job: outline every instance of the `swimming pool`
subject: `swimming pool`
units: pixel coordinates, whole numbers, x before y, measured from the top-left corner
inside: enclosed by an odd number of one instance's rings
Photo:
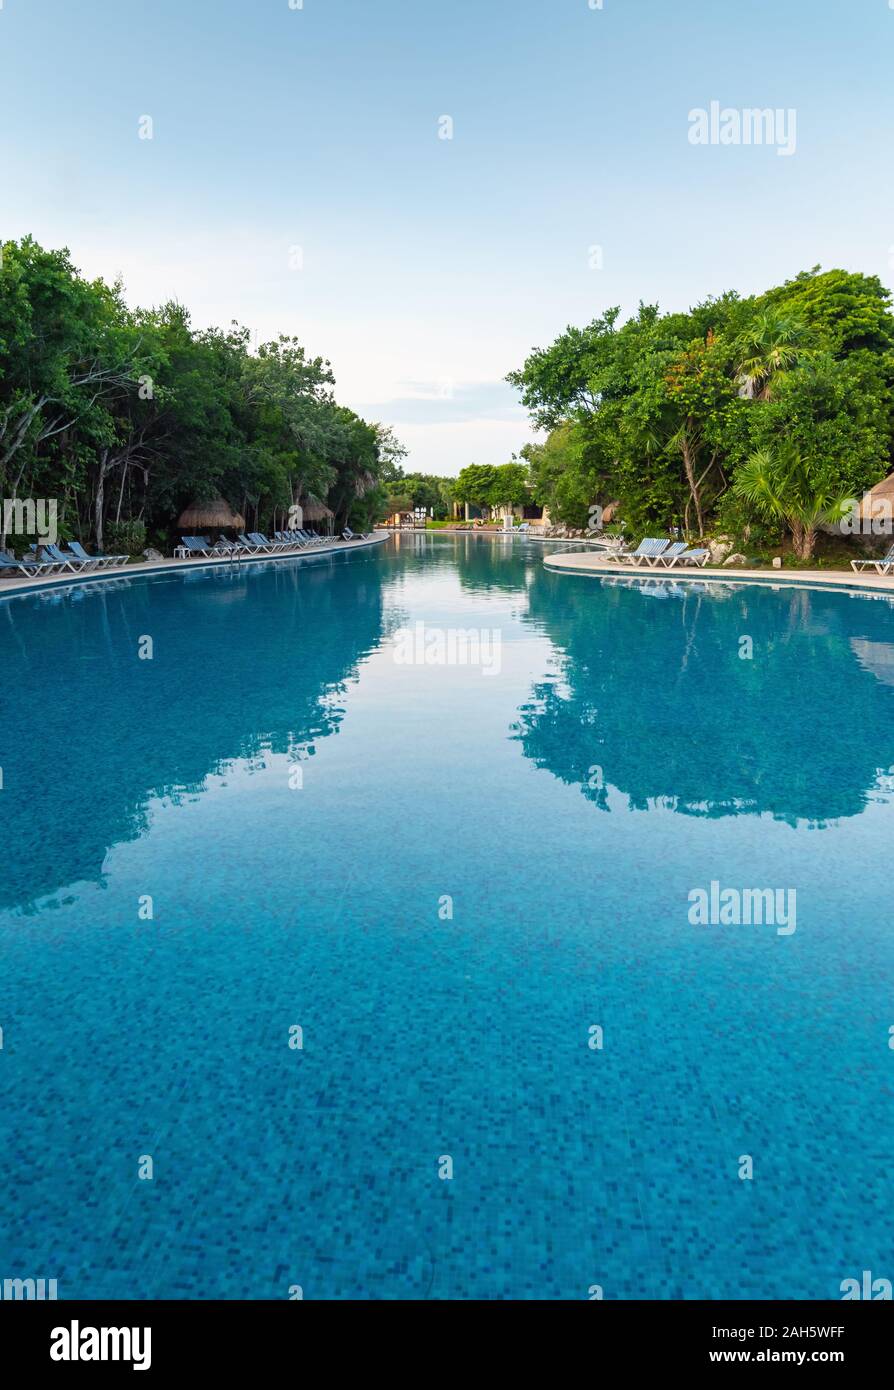
[[[886,597],[601,580],[546,572],[543,546],[489,537],[405,535],[365,554],[143,578],[0,601],[0,750],[3,851],[0,873],[0,1143],[0,1277],[56,1277],[60,1298],[289,1298],[485,1298],[816,1298],[838,1298],[844,1278],[893,1275],[894,1225],[889,1188],[894,1081],[890,851],[894,829],[894,607]],[[797,893],[796,927],[692,922],[693,891]]]

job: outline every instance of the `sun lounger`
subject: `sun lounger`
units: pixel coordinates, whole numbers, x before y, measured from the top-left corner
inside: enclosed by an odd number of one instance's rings
[[[211,545],[205,538],[192,536],[183,536],[180,549],[181,548],[184,554],[191,555],[211,556],[215,554],[214,548]]]
[[[81,568],[89,568],[89,566],[79,565],[75,556],[62,553],[57,547],[52,547],[47,543],[36,544],[32,542],[29,546],[30,555],[26,558],[35,563],[51,564],[57,572],[61,573],[67,571],[73,573],[79,572]]]
[[[79,559],[86,561],[94,561],[97,568],[106,568],[111,566],[127,564],[129,555],[115,555],[99,554],[92,556],[88,554],[80,542],[73,540],[69,542],[69,550]]]
[[[76,551],[74,547],[76,543],[70,543],[69,551],[64,551],[57,545],[51,545],[45,542],[41,548],[54,560],[58,560],[64,568],[78,567],[76,571],[96,569],[100,567],[98,558],[90,556],[81,548],[80,552]],[[30,549],[37,555],[39,546],[31,545]]]
[[[866,568],[874,568],[878,574],[887,575],[894,569],[894,544],[882,560],[874,559],[851,560],[852,569],[856,574]]]
[[[364,540],[368,538],[371,533],[355,533],[349,528],[345,528],[342,533],[342,538],[347,541],[358,540]]]
[[[674,568],[679,565],[688,566],[703,567],[710,557],[710,550],[703,548],[687,549],[685,544],[681,550],[677,550],[674,544],[659,560],[669,568]],[[670,553],[676,550],[675,554]]]
[[[17,560],[4,552],[0,551],[0,574],[11,577],[15,574],[26,576],[33,576],[43,574],[49,575],[59,571],[64,567],[53,561],[46,562],[29,559]]]
[[[248,538],[253,544],[262,548],[266,547],[271,554],[289,548],[288,543],[284,544],[280,542],[269,540],[266,536],[261,533],[248,533]]]
[[[689,545],[685,542],[673,542],[658,558],[660,566],[671,567],[687,550]]]
[[[80,573],[97,567],[96,562],[93,558],[88,556],[85,561],[72,552],[64,552],[57,544],[45,543],[40,548],[53,562],[59,565],[62,571],[67,570],[73,573]],[[38,547],[34,546],[35,554],[38,555]]]
[[[644,538],[635,551],[621,553],[616,558],[623,563],[630,563],[640,567],[643,563],[653,568],[671,544],[670,540],[665,538]]]
[[[261,545],[249,536],[242,533],[238,535],[238,541],[244,552],[252,554],[269,553],[273,553],[273,548],[268,541]]]

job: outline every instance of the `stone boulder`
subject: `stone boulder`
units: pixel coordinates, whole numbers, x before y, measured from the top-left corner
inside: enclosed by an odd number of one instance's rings
[[[160,561],[164,559],[163,555],[156,549],[152,547],[148,547],[141,552],[147,561],[154,562]]]
[[[708,546],[710,554],[710,563],[715,565],[724,563],[733,550],[733,545],[732,540],[728,537],[720,536],[708,542]]]
[[[723,567],[743,567],[747,565],[747,557],[743,554],[736,552],[727,556],[723,561]]]

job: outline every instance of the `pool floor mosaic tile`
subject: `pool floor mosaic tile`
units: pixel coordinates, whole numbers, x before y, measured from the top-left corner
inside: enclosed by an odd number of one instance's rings
[[[478,537],[411,537],[369,554],[240,573],[135,578],[116,588],[0,601],[0,750],[3,851],[0,867],[0,1277],[56,1277],[61,1298],[286,1298],[296,1284],[308,1299],[586,1299],[597,1284],[607,1298],[839,1298],[841,1281],[865,1270],[894,1279],[894,1223],[887,1172],[894,1138],[894,953],[886,875],[894,829],[894,606],[885,600],[726,585],[661,603],[637,589],[544,570],[542,547]],[[796,892],[797,927],[690,922],[690,893],[713,884]],[[420,621],[430,630],[499,632],[499,669],[396,661],[398,635]],[[151,662],[136,656],[142,634],[155,640]],[[753,638],[753,660],[740,659],[741,634]]]

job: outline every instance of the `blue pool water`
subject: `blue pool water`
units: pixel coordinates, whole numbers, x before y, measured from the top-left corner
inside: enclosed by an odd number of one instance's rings
[[[545,571],[542,547],[487,538],[407,536],[364,554],[144,578],[0,602],[0,804],[3,851],[0,867],[0,1277],[56,1277],[60,1298],[285,1298],[299,1284],[306,1298],[586,1298],[595,1284],[610,1298],[836,1298],[845,1277],[894,1277],[894,1223],[889,1172],[894,1132],[894,926],[889,888],[894,806],[894,608],[888,600],[788,589],[611,583]],[[797,891],[797,927],[690,924],[688,894],[711,884]],[[483,629],[491,669],[406,661],[405,633]],[[153,1158],[153,1179],[137,1177],[142,1155]],[[753,1180],[739,1179],[741,1156],[753,1158]]]

